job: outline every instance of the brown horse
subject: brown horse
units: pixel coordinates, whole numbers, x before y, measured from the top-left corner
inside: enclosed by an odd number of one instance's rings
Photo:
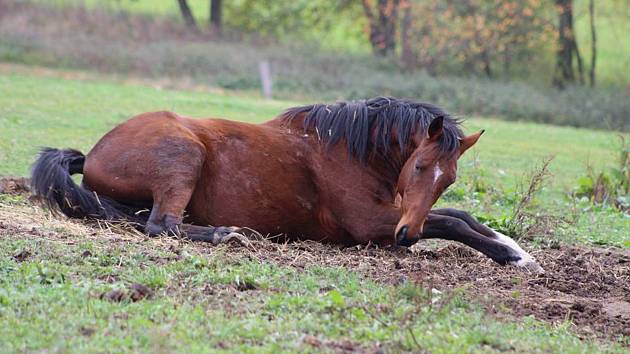
[[[52,209],[61,211],[69,217],[132,221],[140,224],[148,235],[174,234],[198,241],[222,242],[236,227],[213,227],[207,225],[237,225],[254,229],[264,234],[283,234],[290,239],[308,239],[348,245],[369,243],[410,246],[422,238],[442,238],[459,241],[485,254],[500,264],[513,264],[539,269],[533,258],[509,238],[482,225],[465,212],[452,209],[430,209],[444,191],[456,179],[457,159],[477,142],[483,131],[467,136],[463,135],[458,121],[434,105],[406,100],[380,97],[362,101],[319,104],[292,108],[273,120],[257,125],[220,119],[197,120],[166,112],[145,113],[120,124],[104,136],[86,156],[75,150],[44,149],[32,168],[32,190]],[[83,184],[79,188],[71,178],[74,173],[83,173]],[[151,208],[148,218],[137,211],[143,208]]]

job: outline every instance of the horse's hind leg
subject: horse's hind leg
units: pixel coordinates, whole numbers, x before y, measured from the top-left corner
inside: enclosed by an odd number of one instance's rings
[[[145,181],[152,194],[153,204],[151,212],[145,227],[145,231],[150,237],[164,234],[183,237],[195,241],[211,242],[215,244],[227,241],[236,238],[243,242],[246,237],[239,238],[236,232],[241,229],[234,227],[217,227],[183,224],[184,213],[198,184],[208,154],[205,146],[186,130],[179,129],[177,125],[172,125],[169,137],[161,137],[145,158],[146,169]]]
[[[241,243],[246,242],[246,237],[239,233],[240,228],[236,227],[223,227],[201,226],[182,223],[183,208],[179,212],[177,208],[177,203],[168,202],[168,208],[162,209],[158,203],[154,204],[151,214],[145,228],[145,232],[150,236],[167,235],[183,237],[192,241],[210,242],[216,244],[230,241],[235,239]],[[171,209],[167,212],[165,209]]]
[[[150,236],[155,236],[164,234],[174,236],[180,236],[195,241],[201,241],[210,242],[216,244],[236,238],[243,241],[236,232],[240,229],[233,227],[221,227],[199,226],[187,224],[183,224],[183,216],[185,209],[189,202],[193,192],[197,177],[194,171],[182,172],[181,170],[164,179],[164,184],[154,190],[154,200],[151,213],[145,227],[145,232]],[[185,168],[190,169],[195,167],[190,165]]]
[[[242,229],[235,227],[217,227],[183,224],[183,216],[198,180],[203,163],[204,154],[198,153],[189,148],[184,155],[174,160],[178,163],[174,164],[173,157],[164,159],[179,167],[175,169],[165,165],[159,170],[159,182],[153,186],[153,204],[151,212],[145,227],[145,231],[150,237],[164,234],[183,237],[193,241],[211,242],[217,244],[235,239],[244,244],[246,237],[237,232]]]
[[[218,227],[206,226],[201,226],[186,224],[181,224],[181,236],[182,236],[192,241],[197,241],[210,242],[214,244],[224,243],[235,240],[242,244],[246,244],[248,242],[247,238],[243,233],[243,229],[238,227],[228,227],[222,226]]]
[[[237,239],[242,243],[245,237],[237,233],[241,228],[233,227],[217,227],[192,225],[183,223],[183,214],[192,194],[193,189],[180,185],[173,188],[167,188],[157,193],[154,197],[154,202],[150,216],[145,227],[145,232],[150,236],[155,236],[163,234],[174,236],[180,236],[195,241],[211,242],[215,244],[226,242],[233,239]]]

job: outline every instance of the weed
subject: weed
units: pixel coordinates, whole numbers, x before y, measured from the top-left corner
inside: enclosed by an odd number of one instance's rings
[[[486,223],[488,226],[517,239],[524,237],[534,227],[542,220],[540,213],[533,213],[530,211],[535,197],[540,193],[550,175],[549,170],[553,157],[547,157],[542,162],[540,166],[532,170],[528,179],[527,188],[522,184],[516,189],[512,196],[508,197],[508,200],[514,200],[513,206],[510,214],[503,214],[499,217],[495,217],[487,214],[483,215],[478,215],[478,219],[482,222]]]
[[[529,223],[528,219],[528,215],[525,211],[531,204],[534,198],[542,189],[549,174],[549,166],[553,159],[553,157],[548,157],[543,160],[542,165],[538,168],[533,170],[529,179],[529,183],[527,188],[522,190],[519,201],[514,207],[510,223],[511,228],[518,231],[526,231],[526,227],[525,225]]]
[[[630,211],[630,144],[624,137],[620,135],[618,140],[620,141],[618,154],[617,165],[606,171],[596,172],[591,165],[587,165],[586,174],[578,179],[578,184],[573,193],[574,197],[578,198],[587,199],[592,203],[601,205],[608,204],[613,206],[622,212],[626,212]]]

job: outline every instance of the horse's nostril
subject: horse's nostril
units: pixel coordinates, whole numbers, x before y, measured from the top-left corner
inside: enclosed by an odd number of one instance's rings
[[[404,225],[398,232],[396,236],[396,241],[399,242],[405,239],[406,239],[409,227],[406,225]]]

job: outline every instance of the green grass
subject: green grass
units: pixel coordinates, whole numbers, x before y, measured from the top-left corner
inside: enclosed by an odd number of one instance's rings
[[[570,332],[569,325],[551,326],[528,317],[516,322],[497,321],[458,295],[434,294],[407,281],[393,287],[376,283],[342,268],[311,266],[300,268],[258,262],[242,255],[230,253],[228,246],[205,248],[174,241],[132,239],[122,240],[106,236],[90,237],[72,228],[57,225],[53,228],[38,227],[47,237],[35,238],[0,230],[0,344],[3,352],[171,352],[206,352],[210,350],[237,352],[310,352],[333,351],[336,343],[349,343],[356,348],[370,349],[377,345],[389,352],[422,351],[446,353],[475,352],[565,352],[572,353],[623,352],[617,344],[581,340]],[[105,300],[100,296],[114,289],[125,289],[136,282],[152,288],[153,296],[138,302]],[[22,200],[1,203],[19,208],[30,208]],[[29,256],[21,262],[14,259],[13,255],[28,252]],[[312,346],[313,338],[325,344]]]
[[[88,6],[98,6],[142,14],[148,14],[164,16],[180,16],[177,1],[165,0],[153,0],[149,1],[143,0],[104,0],[85,0],[81,1],[71,0],[46,0],[42,2],[53,3],[57,3],[61,5],[72,4],[84,4]],[[209,17],[209,5],[210,1],[204,0],[187,0],[196,19],[200,22],[207,22]]]

